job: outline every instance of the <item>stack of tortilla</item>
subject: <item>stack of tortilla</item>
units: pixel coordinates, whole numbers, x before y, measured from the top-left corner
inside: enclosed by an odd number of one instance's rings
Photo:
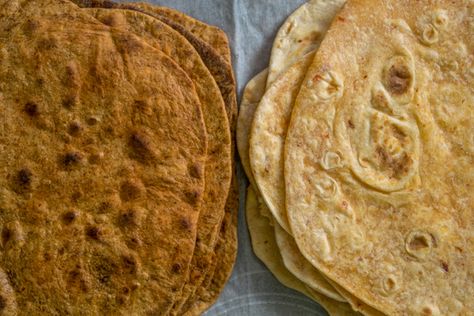
[[[242,163],[250,181],[247,197],[247,219],[255,253],[282,283],[303,293],[323,305],[331,315],[474,315],[474,1],[343,0],[337,1],[311,0],[295,11],[280,28],[274,43],[269,67],[249,82],[244,93],[238,122],[237,139]]]
[[[238,199],[233,161],[233,141],[237,112],[234,80],[227,37],[223,31],[168,8],[142,4],[118,4],[110,1],[24,0],[0,0],[0,110],[1,114],[0,197],[0,314],[5,315],[196,315],[207,309],[217,298],[231,272],[236,255],[237,242],[236,229]]]

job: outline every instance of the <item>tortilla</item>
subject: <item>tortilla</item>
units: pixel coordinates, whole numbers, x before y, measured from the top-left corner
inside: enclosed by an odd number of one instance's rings
[[[252,153],[258,151],[259,155],[255,155],[252,165],[260,165],[261,173],[255,172],[257,182],[261,185],[265,185],[262,192],[270,192],[270,195],[282,200],[279,208],[286,218],[286,208],[284,204],[285,192],[283,174],[283,148],[294,100],[299,91],[299,87],[313,58],[314,53],[310,53],[288,69],[272,86],[267,92],[261,101],[255,113],[251,144],[257,148]],[[366,315],[378,315],[377,311],[344,291],[336,283],[329,280],[308,261],[300,252],[292,236],[279,225],[277,220],[273,225],[277,247],[284,264],[288,271],[310,288],[331,298],[338,301],[343,301],[347,298],[355,310],[361,311]],[[274,219],[273,212],[269,211],[269,207],[265,206],[260,208],[262,216]],[[257,200],[261,198],[257,193]]]
[[[2,212],[0,219],[2,233],[1,266],[6,276],[0,283],[4,297],[2,307],[21,314],[160,314],[172,304],[176,292],[183,285],[194,248],[197,220],[203,194],[204,178],[201,171],[205,168],[207,138],[199,99],[190,78],[176,63],[135,36],[104,26],[66,1],[17,1],[21,18],[13,28],[0,31],[2,51],[0,70],[2,132],[1,181]]]
[[[229,201],[234,201],[235,204],[229,204],[226,208],[226,212],[224,220],[222,224],[220,236],[216,246],[215,255],[215,261],[213,268],[209,269],[208,273],[203,283],[196,291],[195,300],[189,299],[180,311],[185,315],[200,315],[213,305],[217,300],[232,273],[237,255],[238,239],[237,231],[238,225],[238,204],[239,204],[237,183],[235,181],[229,196]]]
[[[327,297],[317,292],[308,286],[306,284],[305,286],[307,290],[313,298],[316,298],[316,300],[320,305],[324,307],[330,316],[361,316],[365,314],[363,314],[352,309],[351,305],[330,299]],[[372,316],[370,315],[364,315],[367,316]]]
[[[129,3],[145,11],[154,13],[160,15],[181,25],[195,36],[215,49],[218,55],[222,56],[229,64],[232,64],[231,59],[231,53],[228,39],[226,33],[219,28],[202,22],[190,16],[176,10],[167,7],[151,5],[147,3]]]
[[[333,19],[337,13],[342,7],[346,1],[344,0],[310,0],[302,5],[287,18],[278,31],[273,44],[269,66],[268,78],[266,88],[269,89],[272,83],[293,64],[303,56],[318,48],[326,33]]]
[[[273,229],[270,224],[269,219],[260,214],[266,210],[259,210],[259,208],[266,208],[264,204],[259,204],[255,192],[250,185],[247,192],[246,211],[247,221],[254,251],[256,255],[267,267],[272,273],[282,284],[303,294],[314,300],[325,308],[331,316],[361,315],[353,311],[348,304],[333,300],[313,290],[300,281],[286,269],[279,251],[275,238]]]
[[[228,120],[231,126],[231,134],[233,135],[235,131],[236,120],[237,116],[237,103],[235,87],[235,81],[231,62],[223,57],[211,46],[193,34],[191,30],[180,24],[180,21],[175,21],[173,18],[162,15],[146,9],[145,6],[140,7],[135,3],[118,3],[108,0],[69,0],[82,7],[114,8],[132,10],[138,11],[156,18],[172,27],[189,41],[193,45],[207,67],[216,81],[223,97],[228,115]],[[230,56],[230,53],[226,55]]]
[[[109,9],[85,9],[103,22],[110,24],[117,28],[130,31],[140,36],[154,47],[163,51],[177,62],[190,76],[194,83],[203,107],[203,113],[208,134],[208,145],[209,157],[205,172],[205,188],[203,205],[198,222],[197,240],[187,284],[183,290],[189,291],[188,287],[194,286],[194,280],[205,274],[211,262],[212,255],[218,236],[224,213],[224,207],[229,189],[231,176],[231,150],[230,131],[224,104],[217,85],[195,50],[187,40],[165,24],[156,19],[142,13],[129,10]]]
[[[329,279],[327,279],[328,281],[340,294],[350,305],[354,311],[357,311],[366,316],[384,316],[385,314],[381,312],[366,304],[359,299],[358,298],[347,291],[338,284],[335,282]]]
[[[314,53],[310,53],[294,65],[283,74],[279,78],[265,93],[255,111],[252,126],[250,131],[249,148],[249,155],[251,167],[258,190],[272,214],[280,225],[291,234],[285,204],[285,184],[283,174],[283,151],[285,139],[293,105],[298,93],[308,67],[313,59]]]
[[[235,83],[230,56],[230,49],[228,45],[222,47],[222,37],[227,42],[226,36],[221,32],[211,35],[211,31],[205,34],[201,31],[202,36],[197,36],[190,17],[184,19],[188,21],[181,25],[183,18],[161,15],[144,7],[138,7],[134,4],[124,4],[125,8],[139,10],[144,13],[159,19],[169,25],[184,36],[196,49],[216,81],[224,99],[230,127],[231,135],[234,136],[236,127],[237,109],[237,104],[235,88]],[[174,312],[181,315],[194,302],[201,302],[200,309],[209,301],[207,298],[201,299],[194,294],[197,290],[204,291],[205,287],[200,286],[207,279],[208,285],[213,275],[213,267],[212,265],[208,267],[209,276],[202,273],[198,274],[193,283],[188,286],[182,295],[182,299],[175,305]],[[232,188],[227,198],[225,209],[227,213],[237,211],[238,205],[238,194],[232,194]],[[232,265],[222,266],[222,274],[225,273],[230,276]],[[215,285],[213,292],[218,294],[225,284],[226,278],[220,277],[220,289],[218,293]],[[236,182],[235,168],[234,164],[232,175],[233,181]],[[229,245],[224,248],[229,251],[232,249],[232,240]],[[231,144],[232,156],[234,156],[234,151],[235,145]],[[212,42],[210,43],[201,40],[206,37]],[[229,256],[235,259],[235,254]],[[212,39],[210,37],[218,38],[218,40]],[[224,52],[222,57],[219,52]]]
[[[299,90],[299,86],[304,77],[306,69],[312,60],[314,54],[309,54],[293,66],[275,82],[260,102],[257,110],[259,114],[255,115],[254,128],[251,133],[254,137],[251,141],[261,155],[253,159],[252,164],[262,163],[261,169],[264,176],[256,172],[256,177],[263,183],[268,186],[268,190],[272,192],[276,199],[281,199],[281,212],[285,213],[284,199],[283,158],[283,145],[286,134],[286,127],[290,118],[293,102]],[[344,300],[326,280],[324,276],[311,265],[300,253],[291,236],[284,231],[282,232],[277,221],[274,226],[279,248],[285,266],[303,282],[309,284],[314,289],[334,299],[342,301]],[[252,100],[254,88],[254,83],[250,82],[246,87],[247,95],[244,93],[242,104],[247,104],[246,100]],[[244,122],[245,115],[249,112],[245,106],[240,112],[240,120]],[[262,212],[261,215],[271,217],[270,212]],[[238,130],[244,130],[244,124],[240,124]],[[245,151],[241,150],[241,156],[245,157]],[[267,193],[267,188],[263,188],[263,192]]]
[[[321,273],[308,262],[299,251],[297,246],[292,236],[287,233],[278,223],[274,223],[274,233],[276,242],[285,267],[297,278],[314,290],[336,301],[345,302],[345,300],[332,286]]]
[[[235,129],[235,122],[237,109],[236,107],[235,84],[232,71],[230,64],[230,48],[227,46],[223,48],[222,43],[227,43],[227,39],[224,33],[221,31],[212,35],[211,28],[195,27],[198,22],[190,17],[173,14],[173,10],[144,4],[131,3],[129,4],[119,4],[111,1],[103,0],[74,0],[74,2],[83,7],[102,7],[137,11],[157,19],[169,25],[174,29],[181,34],[193,45],[200,55],[217,82],[222,95],[225,100],[226,110],[231,128],[232,136]],[[215,214],[203,215],[198,226],[204,226],[204,228],[198,228],[198,232],[202,232],[198,239],[203,246],[198,248],[199,250],[193,259],[193,268],[191,270],[191,282],[187,283],[184,289],[180,300],[175,305],[174,309],[179,311],[186,300],[193,300],[192,296],[195,291],[197,286],[201,284],[210,265],[210,258],[213,254],[211,249],[215,243],[217,232],[219,225],[214,225],[215,222],[222,219],[221,212],[213,212]],[[205,38],[209,38],[219,51],[226,51],[226,60],[219,56],[215,49],[192,33],[200,33]],[[227,201],[226,205],[235,205],[237,196],[229,196],[228,199],[235,199]],[[232,144],[231,149],[233,157],[234,146]],[[182,26],[180,22],[186,22]],[[213,122],[219,122],[218,119]],[[235,178],[235,170],[233,174]]]
[[[265,92],[265,85],[268,72],[266,68],[249,81],[245,87],[240,105],[238,118],[236,135],[237,145],[242,165],[247,176],[252,185],[256,186],[250,166],[249,156],[248,152],[249,148],[249,135],[255,111],[261,99]]]
[[[301,252],[316,267],[350,293],[372,307],[391,315],[419,314],[442,315],[470,314],[474,308],[474,240],[472,236],[474,200],[472,189],[474,174],[473,110],[474,96],[472,17],[474,2],[428,1],[372,1],[358,0],[349,2],[335,21],[322,44],[308,73],[296,102],[287,136],[285,154],[286,205],[292,231]]]
[[[279,30],[274,41],[271,54],[270,63],[268,70],[263,71],[247,83],[240,106],[240,110],[237,129],[237,144],[242,164],[249,180],[256,187],[250,167],[248,156],[248,136],[250,127],[253,120],[253,114],[265,90],[269,88],[274,81],[292,65],[306,54],[318,48],[333,18],[343,5],[346,0],[332,0],[328,1],[320,0],[313,0],[304,4],[292,13],[282,25]]]

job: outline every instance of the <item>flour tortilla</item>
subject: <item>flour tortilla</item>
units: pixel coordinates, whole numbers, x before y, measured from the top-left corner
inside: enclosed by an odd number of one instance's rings
[[[293,105],[307,70],[314,56],[314,52],[304,57],[283,74],[279,78],[265,93],[255,111],[249,139],[249,157],[251,167],[258,190],[276,220],[285,230],[291,234],[285,204],[285,184],[283,174],[283,153],[285,139]]]
[[[474,181],[473,112],[474,95],[472,19],[474,2],[428,1],[358,1],[350,1],[336,19],[321,46],[307,75],[294,109],[286,142],[285,169],[287,209],[293,234],[302,253],[312,264],[354,296],[386,314],[397,315],[409,314],[460,315],[472,313],[474,309],[474,241],[472,237],[474,198],[471,190]]]
[[[266,68],[249,81],[245,87],[240,105],[238,118],[236,135],[237,145],[242,165],[247,176],[252,185],[256,186],[250,166],[248,149],[249,151],[249,135],[255,111],[261,99],[265,92],[265,86],[268,72]]]
[[[281,200],[281,212],[285,213],[284,196],[283,164],[282,160],[284,139],[286,135],[286,129],[290,116],[293,102],[299,89],[299,85],[304,77],[306,69],[311,61],[314,54],[310,54],[291,67],[269,90],[258,106],[260,113],[257,117],[255,132],[254,144],[260,152],[265,151],[265,156],[259,156],[256,163],[265,164],[259,169],[263,170],[264,175],[256,174],[267,187],[265,193],[270,190],[275,198]],[[280,247],[285,264],[293,274],[299,276],[300,280],[309,284],[315,289],[337,300],[344,300],[332,287],[326,280],[300,253],[289,234],[287,239],[283,232],[279,232],[279,226],[278,221],[275,225],[275,234],[279,237]],[[246,88],[247,98],[245,92],[242,104],[246,105],[240,113],[243,123],[248,112],[246,100],[251,100],[256,97],[251,93],[259,89],[254,89],[256,81],[250,81]],[[267,209],[263,206],[261,215],[269,218],[273,217]],[[238,129],[244,130],[244,124],[240,124]],[[245,155],[245,150],[241,150],[241,157]],[[272,172],[272,178],[268,177],[268,171]],[[243,137],[248,137],[242,132]],[[264,80],[260,80],[261,86]],[[277,140],[272,142],[272,138]]]
[[[253,114],[263,94],[280,75],[285,72],[288,68],[305,55],[318,48],[333,18],[343,5],[346,0],[313,0],[304,4],[292,13],[282,25],[276,35],[272,49],[269,68],[263,71],[249,81],[245,88],[241,103],[240,108],[237,130],[237,144],[243,167],[249,179],[255,187],[248,157],[248,136],[250,127],[253,120]]]
[[[358,298],[347,291],[338,284],[332,280],[328,279],[328,281],[340,294],[350,305],[354,311],[357,311],[366,316],[384,316],[385,314],[381,312],[366,304],[359,299]]]
[[[310,0],[301,6],[290,15],[281,26],[275,38],[272,49],[269,67],[268,79],[266,85],[267,90],[275,80],[293,64],[303,56],[312,51],[318,48],[326,33],[334,17],[344,4],[346,0]]]
[[[287,233],[278,223],[274,223],[274,233],[276,242],[285,267],[297,278],[314,290],[334,300],[345,302],[345,300],[333,287],[320,272],[309,263],[300,252],[292,236]]]
[[[365,314],[363,314],[352,309],[351,305],[330,299],[314,290],[307,285],[305,285],[306,289],[309,293],[318,303],[324,307],[330,316],[361,316]],[[369,314],[364,316],[370,316]]]
[[[209,158],[204,172],[205,176],[205,189],[202,208],[198,222],[197,242],[187,282],[182,292],[193,291],[197,280],[207,272],[207,268],[212,262],[213,251],[217,240],[224,213],[224,207],[229,189],[231,177],[231,150],[230,131],[224,104],[216,83],[194,48],[184,37],[162,22],[150,16],[130,10],[90,8],[84,10],[103,22],[117,28],[131,32],[141,37],[150,45],[164,52],[174,60],[186,71],[193,81],[202,104],[204,117],[208,134],[208,144]]]
[[[279,281],[286,286],[295,290],[305,295],[314,300],[325,308],[331,316],[350,316],[361,315],[353,311],[347,303],[342,303],[324,296],[308,287],[287,270],[280,255],[274,234],[274,230],[270,224],[269,219],[260,214],[266,210],[261,211],[259,208],[266,208],[264,204],[259,204],[255,191],[249,186],[247,193],[246,210],[246,216],[254,251],[256,255],[268,268]]]
[[[67,1],[16,1],[19,17],[12,28],[0,30],[1,47],[0,84],[2,91],[1,116],[4,120],[1,158],[2,244],[1,266],[7,278],[0,281],[5,304],[11,304],[17,314],[161,314],[171,306],[178,289],[183,286],[194,248],[197,221],[204,188],[204,176],[196,171],[205,169],[207,137],[199,100],[192,81],[176,63],[135,36],[103,25]]]

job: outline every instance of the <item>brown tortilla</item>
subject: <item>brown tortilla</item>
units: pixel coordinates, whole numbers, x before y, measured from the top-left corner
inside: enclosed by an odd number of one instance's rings
[[[220,89],[225,102],[228,114],[229,122],[234,122],[231,126],[232,134],[235,129],[235,121],[237,114],[237,103],[235,87],[235,81],[231,63],[219,54],[214,47],[197,37],[188,29],[177,21],[165,16],[154,13],[139,7],[134,3],[118,3],[108,0],[70,0],[82,7],[120,8],[138,11],[156,18],[167,24],[184,36],[195,48],[198,52],[211,73],[215,79]]]
[[[237,114],[237,106],[235,90],[235,82],[233,76],[230,60],[226,60],[215,51],[224,49],[220,46],[212,47],[193,34],[191,30],[182,25],[177,21],[150,11],[138,6],[134,3],[128,4],[119,4],[109,1],[96,0],[92,1],[78,0],[73,1],[81,6],[118,8],[132,10],[137,10],[141,12],[152,16],[164,22],[169,25],[184,36],[193,45],[216,80],[224,99],[231,128],[232,135],[234,134]],[[186,300],[188,307],[195,299],[193,294],[198,286],[204,281],[205,274],[200,272],[206,270],[199,267],[208,267],[212,270],[214,268],[209,266],[208,262],[201,261],[195,264],[194,282],[187,286],[179,303],[175,305],[175,311],[179,310]],[[238,195],[232,196],[230,194],[225,208],[229,209],[238,207],[237,199]],[[230,56],[230,50],[227,46],[228,53],[223,55]],[[207,275],[208,283],[212,277]],[[225,282],[220,286],[223,288]],[[212,43],[218,43],[218,40]]]
[[[133,3],[133,5],[139,7],[145,11],[152,12],[167,18],[181,25],[195,36],[215,49],[217,53],[221,56],[231,65],[231,52],[229,48],[229,42],[227,36],[224,31],[217,27],[202,22],[190,16],[171,8],[160,6],[155,6],[148,3],[142,3]]]
[[[206,273],[208,267],[211,263],[212,254],[218,237],[219,230],[224,214],[224,207],[230,184],[231,174],[230,132],[225,109],[218,87],[197,53],[187,40],[165,24],[156,19],[136,11],[115,9],[94,9],[84,9],[105,23],[113,23],[115,27],[132,32],[143,38],[152,46],[163,51],[179,64],[189,74],[195,85],[202,104],[204,117],[208,134],[209,146],[209,157],[205,172],[205,189],[203,205],[198,223],[197,241],[190,272],[187,283],[183,289],[184,293],[193,291],[194,279],[198,278]]]
[[[229,195],[228,203],[226,207],[226,214],[222,225],[219,239],[215,251],[216,256],[215,263],[208,273],[202,285],[198,289],[195,300],[188,300],[182,309],[183,315],[200,315],[213,305],[217,300],[232,273],[237,254],[238,242],[237,230],[238,226],[238,207],[239,203],[237,182],[235,180]]]
[[[1,190],[2,210],[0,218],[2,241],[0,264],[7,278],[0,283],[5,311],[23,314],[160,314],[167,310],[184,281],[194,248],[197,220],[203,192],[204,178],[197,170],[204,170],[207,139],[199,100],[191,80],[176,63],[135,36],[102,25],[66,1],[14,1],[22,19],[6,31],[2,27],[0,37],[2,46],[0,71],[2,124]]]

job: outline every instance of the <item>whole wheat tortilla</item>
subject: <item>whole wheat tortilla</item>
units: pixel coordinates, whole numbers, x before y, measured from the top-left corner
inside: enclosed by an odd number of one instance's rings
[[[200,315],[216,302],[219,296],[232,273],[237,254],[238,242],[237,230],[238,226],[238,207],[239,203],[237,182],[235,180],[230,192],[224,220],[222,224],[221,231],[215,250],[215,262],[209,271],[202,285],[198,287],[195,296],[196,299],[189,299],[181,310],[184,315]]]
[[[114,8],[133,10],[138,11],[156,18],[172,27],[189,41],[195,48],[201,57],[203,61],[215,79],[219,87],[225,103],[229,121],[231,126],[231,134],[234,134],[237,114],[237,103],[235,85],[235,81],[231,61],[220,55],[215,48],[198,37],[193,34],[191,29],[186,28],[186,25],[180,25],[181,20],[176,21],[170,16],[166,16],[162,14],[158,14],[136,3],[118,3],[108,0],[69,0],[82,7],[91,7]],[[223,55],[230,56],[230,52]],[[220,51],[226,48],[219,47]]]
[[[260,205],[255,192],[250,185],[247,192],[246,211],[246,217],[254,251],[256,255],[268,268],[272,273],[282,284],[303,294],[314,300],[324,307],[331,316],[338,316],[361,315],[353,311],[347,303],[338,302],[323,295],[307,287],[286,269],[275,239],[274,231],[270,224],[269,219],[261,215],[261,213],[270,212],[267,210],[259,210],[260,207],[266,209],[265,203]]]
[[[209,268],[204,278],[200,284],[184,303],[177,314],[194,315],[202,313],[215,303],[232,273],[237,255],[238,240],[237,236],[238,214],[240,199],[239,201],[238,183],[234,160],[231,185],[225,207],[225,215],[220,232],[218,241],[214,251],[215,257],[215,261]],[[229,117],[233,117],[233,121],[230,125],[232,134],[235,137],[236,116],[231,114],[233,107],[237,104],[235,99],[232,105],[227,108]],[[235,98],[235,85],[234,91],[227,96],[229,101],[233,95]],[[235,150],[235,144],[233,141],[231,149]]]
[[[237,218],[239,201],[238,190],[238,182],[236,176],[234,163],[232,183],[225,207],[225,214],[233,214],[232,217],[226,215],[223,222],[214,254],[214,260],[205,275],[195,282],[196,287],[193,293],[187,293],[178,308],[174,310],[176,314],[197,314],[209,308],[217,299],[231,274],[237,254]],[[231,127],[231,134],[234,135],[237,115],[237,108],[234,77],[233,77],[230,48],[228,44],[227,36],[221,31],[213,32],[217,28],[208,26],[204,29],[196,26],[200,22],[185,15],[177,17],[171,14],[164,21],[172,22],[180,24],[177,29],[190,40],[196,48],[216,79],[224,98],[227,112]],[[168,8],[163,8],[162,14]],[[195,39],[192,35],[196,36],[199,40]],[[235,149],[234,143],[231,150]]]
[[[266,86],[267,90],[275,80],[293,64],[306,54],[318,48],[326,33],[334,17],[347,0],[310,0],[302,5],[287,18],[278,31],[273,44],[269,66],[268,78]]]
[[[187,283],[183,289],[184,292],[194,291],[188,287],[194,287],[195,281],[207,272],[207,268],[210,264],[224,214],[224,207],[229,189],[231,176],[231,151],[230,130],[224,105],[217,85],[197,53],[189,42],[175,31],[158,20],[137,11],[113,9],[95,9],[86,9],[102,22],[110,24],[117,28],[131,31],[146,40],[152,46],[163,51],[180,65],[189,75],[194,83],[203,107],[203,113],[208,135],[208,157],[205,173],[205,190],[203,200],[203,205],[198,222],[197,241]]]
[[[250,182],[256,187],[255,181],[254,181],[250,165],[248,150],[249,150],[249,135],[255,111],[261,99],[265,92],[265,86],[268,72],[266,68],[248,82],[244,90],[239,109],[239,113],[237,125],[236,136],[237,145],[242,165]]]
[[[251,167],[257,187],[266,204],[277,221],[285,230],[291,234],[285,204],[285,184],[283,174],[283,153],[285,139],[293,105],[308,67],[312,61],[315,53],[310,53],[292,66],[277,79],[265,93],[255,111],[253,121],[249,135],[249,158]]]
[[[196,48],[217,80],[225,100],[228,117],[230,121],[232,135],[234,135],[237,114],[235,87],[231,65],[231,55],[227,37],[220,29],[209,26],[183,14],[175,14],[174,10],[161,7],[151,7],[146,4],[140,8],[148,13],[153,12],[155,17],[159,17],[165,22],[174,27],[185,36]],[[236,236],[237,226],[238,200],[237,184],[234,165],[233,180],[234,184],[229,193],[225,208],[226,214],[232,214],[233,219],[228,215],[224,218],[218,243],[215,250],[214,259],[205,276],[201,275],[201,279],[196,279],[194,290],[185,292],[181,301],[174,310],[174,314],[198,314],[206,309],[216,301],[232,271],[236,256],[237,242]]]
[[[225,207],[225,215],[214,254],[214,260],[205,275],[195,282],[196,286],[193,292],[184,293],[182,302],[174,312],[178,315],[183,314],[189,315],[199,314],[210,307],[218,298],[232,272],[237,253],[237,221],[239,200],[238,191],[238,184],[235,172],[235,165],[234,163],[232,183]],[[227,112],[231,127],[231,134],[234,135],[237,115],[237,108],[234,77],[232,71],[231,54],[227,36],[218,28],[207,25],[203,28],[200,22],[186,15],[176,16],[171,9],[161,7],[155,8],[155,12],[166,16],[165,22],[172,21],[171,25],[178,23],[179,27],[174,26],[187,37],[196,48],[216,79],[224,98]],[[195,39],[190,33],[200,40]],[[187,31],[185,33],[181,26]],[[234,143],[232,149],[236,148]]]
[[[176,10],[167,7],[150,5],[149,3],[129,3],[143,10],[149,12],[153,12],[158,15],[165,17],[181,25],[195,36],[215,49],[218,55],[222,56],[229,64],[232,64],[231,59],[231,53],[227,36],[224,31],[217,27],[202,22],[194,18]]]
[[[16,312],[22,314],[128,314],[163,313],[172,303],[176,292],[183,285],[194,248],[196,224],[203,192],[206,151],[206,133],[199,101],[192,82],[183,70],[170,59],[134,36],[102,25],[66,1],[17,1],[21,18],[13,29],[1,30],[2,55],[0,68],[2,126],[1,187],[2,214],[0,219],[2,234],[1,265],[9,284],[0,283],[6,302],[16,305]]]
[[[473,23],[474,3],[470,1],[380,1],[359,0],[349,2],[335,21],[319,50],[305,80],[294,109],[286,142],[285,169],[287,209],[293,234],[301,251],[311,263],[353,295],[382,312],[393,315],[419,314],[442,315],[468,315],[474,310],[474,240],[472,236],[474,201],[472,190],[474,174],[473,103]]]
[[[74,0],[74,2],[83,7],[102,7],[138,11],[153,17],[169,25],[181,34],[193,45],[216,80],[225,102],[227,113],[232,135],[235,128],[235,122],[237,110],[236,106],[235,83],[232,70],[230,63],[230,50],[228,46],[222,47],[222,36],[227,43],[226,36],[222,32],[216,33],[212,42],[218,47],[213,47],[192,33],[197,30],[193,25],[193,19],[189,17],[187,18],[183,15],[175,20],[174,15],[168,16],[161,14],[167,9],[146,5],[139,5],[135,3],[125,4],[119,4],[111,1],[103,0]],[[191,269],[191,282],[188,282],[183,290],[181,297],[175,304],[174,310],[179,312],[186,300],[195,300],[192,295],[205,278],[206,270],[210,268],[209,259],[212,254],[209,250],[215,243],[216,229],[221,225],[211,225],[218,219],[222,219],[221,212],[218,211],[207,216],[203,216],[198,224],[198,232],[203,231],[202,235],[208,238],[198,244],[205,246],[198,248],[202,250],[195,255]],[[226,208],[233,207],[236,203],[238,196],[229,196],[226,204]],[[222,51],[227,50],[228,61],[220,56],[215,49]],[[212,33],[207,29],[206,33],[202,30],[197,32],[210,39]],[[184,26],[180,24],[183,18],[188,21]],[[235,171],[233,171],[233,177],[235,177]],[[234,146],[232,146],[232,157]]]

